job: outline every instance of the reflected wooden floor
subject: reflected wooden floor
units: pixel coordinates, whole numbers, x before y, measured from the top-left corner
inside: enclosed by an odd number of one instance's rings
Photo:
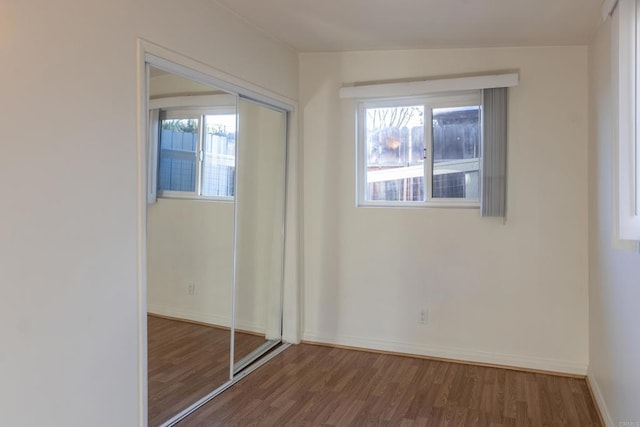
[[[148,325],[148,418],[150,427],[157,426],[224,383],[229,380],[230,330],[195,324],[149,315],[147,319]],[[264,342],[264,338],[255,335],[236,333],[236,346],[238,350],[247,353]]]
[[[182,421],[179,427],[204,426],[428,426],[602,426],[585,380],[503,369],[301,344],[291,347]]]

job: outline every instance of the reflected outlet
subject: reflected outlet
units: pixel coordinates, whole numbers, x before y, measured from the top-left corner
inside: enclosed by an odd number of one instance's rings
[[[428,319],[428,311],[426,307],[422,307],[420,310],[419,317],[419,323],[422,324],[426,324]]]

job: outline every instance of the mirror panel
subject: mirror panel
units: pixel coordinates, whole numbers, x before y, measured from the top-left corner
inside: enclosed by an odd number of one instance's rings
[[[240,97],[238,101],[238,162],[236,212],[236,245],[235,314],[234,345],[234,373],[238,371],[280,342],[282,333],[282,307],[285,195],[286,143],[287,113]]]
[[[149,426],[159,426],[215,389],[230,381],[234,231],[236,97],[211,87],[151,67],[149,82],[150,114],[159,142],[157,153],[157,201],[148,205],[147,222],[148,390]]]

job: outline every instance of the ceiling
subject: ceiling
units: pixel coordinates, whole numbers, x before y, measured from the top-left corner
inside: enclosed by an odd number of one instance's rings
[[[263,32],[301,52],[469,47],[510,46],[587,45],[600,19],[602,0],[213,0]]]

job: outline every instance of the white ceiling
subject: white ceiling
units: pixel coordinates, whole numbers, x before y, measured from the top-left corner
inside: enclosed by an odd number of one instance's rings
[[[244,20],[274,38],[289,45],[299,52],[465,47],[555,45],[578,45],[587,44],[599,21],[602,0],[213,0],[238,15]]]

